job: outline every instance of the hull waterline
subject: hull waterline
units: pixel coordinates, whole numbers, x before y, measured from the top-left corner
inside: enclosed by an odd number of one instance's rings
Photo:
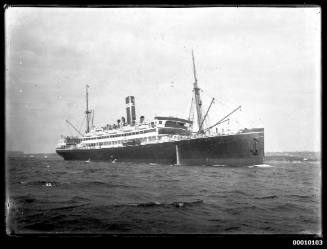
[[[264,129],[257,129],[256,132],[251,132],[231,135],[208,137],[199,138],[176,141],[149,144],[143,145],[127,146],[111,148],[73,149],[57,149],[56,152],[66,160],[77,160],[106,161],[111,162],[114,160],[120,162],[138,162],[149,163],[170,164],[193,165],[218,165],[245,166],[259,164],[263,164],[264,158]]]

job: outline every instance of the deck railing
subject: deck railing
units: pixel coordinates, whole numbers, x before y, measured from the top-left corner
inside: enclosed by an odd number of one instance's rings
[[[222,136],[233,135],[239,133],[238,131],[231,131],[227,130],[226,132],[222,133],[216,132],[212,132],[209,134],[202,134],[194,133],[189,136],[177,135],[162,135],[156,136],[155,140],[151,140],[141,141],[141,145],[154,144],[158,143],[173,142],[202,138],[211,137]],[[63,149],[95,149],[108,148],[127,147],[121,143],[118,144],[102,145],[100,145],[96,144],[91,146],[83,144],[72,145],[61,147]]]

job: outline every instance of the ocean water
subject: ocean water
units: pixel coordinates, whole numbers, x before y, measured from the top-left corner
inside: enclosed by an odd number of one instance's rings
[[[208,166],[179,166],[148,164],[72,161],[65,161],[53,154],[45,158],[42,154],[33,156],[8,157],[6,168],[6,188],[7,196],[6,225],[8,234],[52,233],[75,234],[207,234],[321,234],[321,162],[317,161],[298,160],[294,161],[271,158],[262,165],[255,165],[246,167]]]

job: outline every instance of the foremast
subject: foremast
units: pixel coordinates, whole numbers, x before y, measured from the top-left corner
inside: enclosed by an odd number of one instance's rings
[[[86,133],[89,133],[90,131],[90,116],[91,112],[88,108],[88,91],[89,85],[86,85],[86,112],[85,110],[86,118]]]
[[[192,51],[193,68],[194,80],[194,86],[193,90],[195,99],[195,103],[197,115],[197,121],[199,129],[198,133],[203,133],[203,126],[202,124],[203,120],[202,107],[202,103],[200,95],[200,88],[198,87],[197,80],[195,64],[193,50]]]

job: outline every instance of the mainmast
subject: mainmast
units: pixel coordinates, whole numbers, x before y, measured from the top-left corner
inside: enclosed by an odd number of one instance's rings
[[[90,121],[90,115],[88,115],[92,112],[90,110],[89,112],[88,105],[88,91],[89,85],[86,85],[86,112],[85,110],[86,118],[86,133],[89,133],[90,129],[89,125]]]
[[[195,80],[194,85],[193,92],[194,90],[195,100],[197,115],[197,120],[199,129],[199,133],[201,133],[203,132],[202,121],[202,102],[200,96],[200,88],[198,87],[196,74],[196,70],[195,66],[193,50],[192,51],[193,66],[194,80]]]

